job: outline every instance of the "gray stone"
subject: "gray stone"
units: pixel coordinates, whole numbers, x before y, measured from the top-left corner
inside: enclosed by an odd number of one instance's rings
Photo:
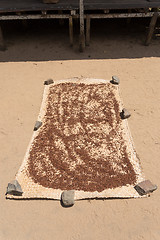
[[[8,183],[7,190],[6,194],[17,195],[22,195],[23,193],[22,189],[20,185],[17,180],[13,180],[12,182]]]
[[[151,184],[153,183],[149,180],[144,180],[146,181],[143,181],[139,183],[134,187],[137,192],[141,195],[145,195],[154,191],[158,188],[157,187],[155,184]]]
[[[54,83],[53,79],[49,79],[45,81],[44,80],[44,85],[49,85]]]
[[[124,108],[121,113],[121,118],[124,119],[129,118],[131,115],[128,110]]]
[[[116,76],[112,76],[112,78],[111,83],[114,84],[118,85],[120,83],[120,79]]]
[[[62,205],[65,207],[69,207],[74,205],[74,201],[75,191],[74,190],[70,190],[68,191],[64,191],[61,196]]]
[[[36,121],[34,128],[34,131],[36,131],[41,127],[42,123],[41,121]]]

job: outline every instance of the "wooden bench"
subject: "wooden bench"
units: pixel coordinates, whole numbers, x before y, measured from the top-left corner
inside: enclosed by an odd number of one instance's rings
[[[151,1],[145,0],[99,0],[80,0],[80,17],[81,21],[80,28],[80,34],[83,35],[85,30],[85,44],[84,42],[84,38],[82,35],[80,39],[82,41],[80,46],[80,50],[83,51],[85,47],[89,45],[90,41],[90,31],[91,19],[101,19],[122,18],[129,18],[127,19],[136,18],[151,18],[147,36],[146,35],[145,45],[149,45],[150,42],[152,38],[157,20],[157,19],[160,15],[158,8],[160,8],[160,0],[149,0]],[[84,29],[84,21],[86,21],[86,29]],[[95,13],[95,11],[97,12],[99,13]]]
[[[90,41],[90,29],[91,19],[123,18],[141,18],[145,17],[151,18],[150,24],[147,37],[145,43],[147,45],[150,43],[158,17],[160,16],[160,12],[158,10],[160,7],[160,0],[59,0],[59,2],[55,4],[45,4],[40,0],[0,0],[0,21],[9,20],[17,20],[40,19],[68,19],[69,25],[69,33],[70,45],[73,46],[73,19],[76,18],[80,20],[80,37],[79,50],[84,51],[86,45],[89,45]],[[5,40],[4,42],[1,26],[0,27],[0,49],[3,50],[5,49]],[[140,12],[135,12],[135,9],[143,11]],[[120,10],[118,14],[116,10]],[[85,20],[86,22],[86,29],[85,26]]]

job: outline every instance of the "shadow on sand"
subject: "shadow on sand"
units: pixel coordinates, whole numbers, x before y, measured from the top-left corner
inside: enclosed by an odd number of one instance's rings
[[[79,26],[78,22],[74,21],[74,44],[72,48],[69,45],[68,22],[66,21],[63,26],[59,24],[58,20],[29,20],[27,26],[23,25],[21,21],[12,22],[14,21],[3,22],[2,27],[7,48],[7,51],[0,51],[0,62],[38,61],[70,60],[91,59],[109,59],[132,58],[155,57],[160,57],[160,39],[156,39],[154,38],[149,46],[144,46],[145,36],[146,38],[147,27],[149,24],[149,19],[132,19],[131,23],[128,25],[126,19],[118,19],[114,20],[110,19],[111,20],[93,20],[91,23],[91,39],[90,46],[85,48],[85,52],[81,53],[78,51],[79,33]]]

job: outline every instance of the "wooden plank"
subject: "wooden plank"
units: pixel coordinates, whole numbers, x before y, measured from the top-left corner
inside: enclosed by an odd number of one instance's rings
[[[1,25],[0,27],[0,51],[5,51],[6,49],[6,47],[4,41],[2,30]]]
[[[69,19],[70,15],[68,14],[62,14],[64,15],[56,14],[48,14],[44,15],[40,14],[22,14],[20,15],[4,15],[0,16],[0,20],[19,20],[36,19]],[[135,18],[152,17],[154,13],[155,12],[151,12],[147,13],[120,13],[114,14],[116,13],[110,14],[89,14],[89,17],[91,19],[98,19],[115,18]],[[71,16],[75,19],[79,19],[79,15],[78,14]],[[86,16],[84,13],[84,19],[86,19],[88,15],[88,13]],[[160,12],[158,14],[160,17]]]
[[[34,11],[51,10],[69,10],[78,9],[78,0],[60,0],[58,3],[54,4],[45,4],[41,1],[43,0],[6,0],[0,0],[0,11],[1,13],[14,12]]]
[[[91,22],[90,17],[88,14],[86,17],[86,46],[89,46],[90,42],[90,20]]]
[[[154,31],[158,16],[158,12],[155,12],[151,20],[148,33],[145,44],[147,47],[149,45],[153,35]]]
[[[37,11],[58,10],[74,10],[72,9],[78,10],[79,8],[79,0],[60,0],[58,3],[54,4],[45,4],[40,0],[0,0],[0,11],[1,13],[14,12]],[[84,3],[84,10],[93,10],[118,9],[122,9],[141,8],[160,8],[160,0],[149,1],[147,0],[85,0]]]
[[[80,52],[83,52],[85,48],[85,41],[84,26],[84,9],[83,0],[80,0],[79,5],[80,22],[80,35],[79,44],[79,48]]]
[[[69,30],[70,42],[70,46],[73,46],[73,18],[71,15],[69,18]]]
[[[32,15],[34,14],[26,14],[22,15],[6,15],[0,16],[0,20],[20,20],[27,19],[25,20],[30,19],[68,19],[70,15],[68,14],[58,15],[60,14],[45,14],[47,15],[36,14]],[[75,15],[74,17],[76,17]]]
[[[135,18],[152,17],[154,14],[154,12],[151,12],[147,13],[114,13],[110,14],[112,13],[106,14],[90,14],[84,15],[84,18],[87,18],[87,15],[89,15],[90,19],[99,19],[114,18]],[[160,17],[160,12],[158,14]]]
[[[96,10],[113,9],[124,9],[141,8],[156,8],[160,7],[160,0],[155,0],[154,2],[150,2],[146,0],[85,0],[84,6],[84,10]]]

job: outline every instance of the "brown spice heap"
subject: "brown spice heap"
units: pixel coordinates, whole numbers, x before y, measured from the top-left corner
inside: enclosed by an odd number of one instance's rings
[[[116,99],[114,93],[115,87],[109,83],[105,84],[89,84],[64,83],[51,86],[47,101],[47,108],[43,125],[33,143],[30,152],[28,162],[28,176],[32,178],[34,182],[48,188],[67,190],[73,189],[87,191],[96,191],[100,192],[108,188],[113,188],[123,186],[127,184],[134,184],[136,180],[136,175],[130,161],[126,150],[126,146],[122,134],[122,128],[120,116],[119,104]]]

